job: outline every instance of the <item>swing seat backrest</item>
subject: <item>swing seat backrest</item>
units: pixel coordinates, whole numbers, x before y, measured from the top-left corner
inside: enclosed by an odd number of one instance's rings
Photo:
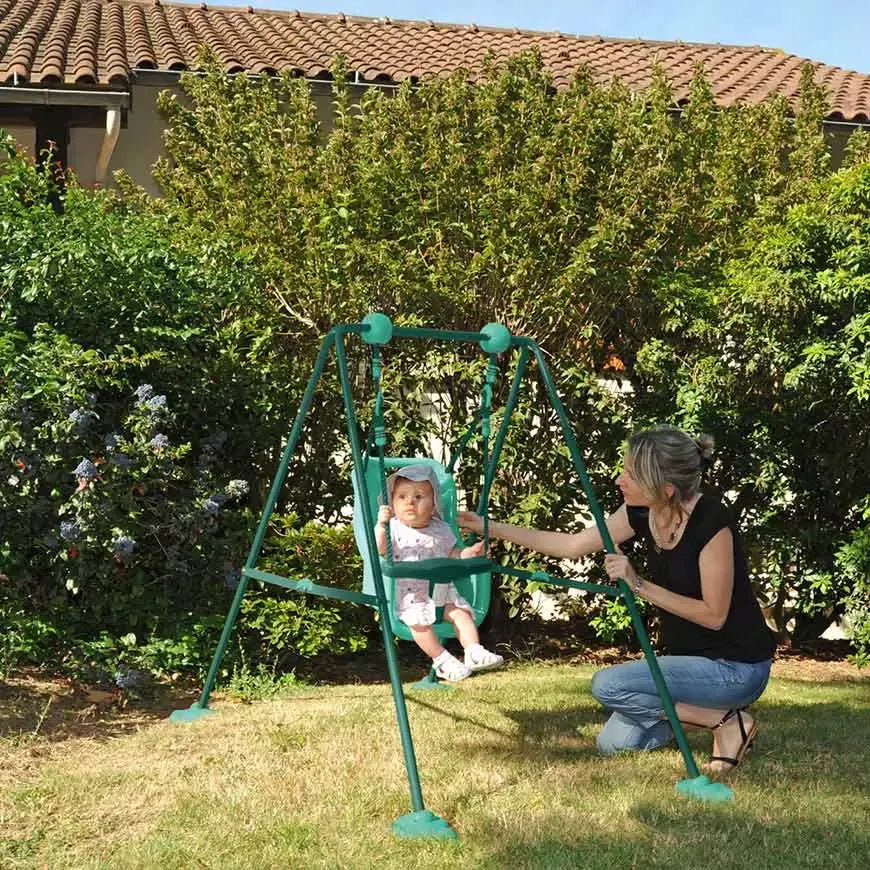
[[[409,627],[398,618],[395,590],[397,577],[419,576],[430,580],[430,596],[435,582],[452,582],[461,596],[472,606],[474,623],[479,626],[489,609],[491,589],[491,562],[485,556],[471,560],[441,559],[418,563],[408,562],[389,564],[386,559],[379,559],[388,605],[391,632],[397,637],[408,640],[412,639]],[[442,518],[453,530],[461,547],[461,538],[456,524],[457,502],[455,482],[442,464],[432,459],[408,458],[385,458],[384,463],[387,475],[407,465],[426,464],[434,469],[439,485],[444,516]],[[354,495],[353,527],[358,548],[362,556],[364,567],[363,592],[375,596],[375,581],[365,533],[361,500],[364,494],[359,492],[354,474],[353,479]],[[366,464],[365,475],[369,506],[373,520],[377,517],[381,487],[380,467],[377,459],[371,457]],[[443,619],[443,607],[436,610],[435,634],[442,640],[455,636],[453,625]],[[470,575],[469,570],[480,570]]]

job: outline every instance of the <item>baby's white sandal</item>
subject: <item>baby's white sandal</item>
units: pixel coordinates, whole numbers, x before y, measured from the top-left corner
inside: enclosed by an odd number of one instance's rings
[[[499,668],[503,665],[504,660],[502,656],[489,651],[481,645],[477,644],[468,647],[465,651],[464,661],[466,666],[469,670],[474,672]]]
[[[433,663],[435,667],[435,673],[441,679],[451,682],[457,682],[470,677],[472,670],[451,654],[445,651]]]

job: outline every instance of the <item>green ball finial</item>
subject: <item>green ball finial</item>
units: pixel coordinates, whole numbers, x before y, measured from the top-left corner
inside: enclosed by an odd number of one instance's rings
[[[511,333],[506,327],[498,323],[488,323],[481,331],[487,338],[479,343],[481,347],[486,353],[501,353],[505,351],[510,347],[511,339]]]
[[[391,341],[393,333],[393,325],[389,317],[384,314],[375,312],[369,314],[363,319],[362,323],[369,326],[369,329],[361,334],[362,339],[369,344],[385,345]]]

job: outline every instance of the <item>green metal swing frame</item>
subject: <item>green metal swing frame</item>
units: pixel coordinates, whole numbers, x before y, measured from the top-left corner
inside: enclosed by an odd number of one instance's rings
[[[171,713],[170,721],[189,722],[213,712],[207,705],[250,579],[257,580],[299,592],[371,606],[379,611],[389,676],[411,796],[412,812],[397,819],[392,830],[400,837],[456,838],[456,833],[449,823],[425,807],[392,633],[388,602],[374,532],[374,519],[367,496],[361,506],[369,557],[373,568],[376,595],[318,585],[307,579],[281,577],[256,568],[268,527],[314,399],[315,390],[333,350],[337,363],[357,490],[367,494],[364,464],[345,345],[348,336],[357,336],[371,346],[384,346],[396,338],[477,344],[491,356],[517,349],[518,358],[503,418],[485,466],[483,506],[487,506],[487,486],[492,482],[529,360],[534,359],[550,401],[558,417],[562,433],[607,553],[616,551],[564,408],[539,346],[532,339],[513,336],[501,324],[489,324],[480,332],[452,331],[427,328],[394,326],[386,315],[373,312],[360,323],[337,325],[324,338],[279,464],[200,697],[190,708]],[[709,801],[727,801],[733,796],[729,788],[700,774],[653,651],[633,593],[623,578],[614,586],[584,582],[487,562],[490,570],[541,583],[599,593],[624,600],[634,630],[652,674],[661,701],[689,775],[675,785],[679,793]],[[489,538],[485,519],[484,538]]]

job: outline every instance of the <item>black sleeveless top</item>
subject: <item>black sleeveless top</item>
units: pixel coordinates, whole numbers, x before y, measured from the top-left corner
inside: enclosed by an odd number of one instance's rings
[[[751,588],[746,561],[734,520],[729,510],[716,499],[703,493],[688,518],[682,537],[673,549],[657,551],[649,526],[649,508],[627,506],[628,519],[637,536],[648,544],[647,571],[651,581],[678,594],[698,599],[702,599],[699,563],[699,556],[705,545],[723,528],[730,528],[733,540],[734,576],[732,599],[727,619],[720,630],[711,629],[661,610],[661,636],[666,651],[673,655],[691,655],[749,663],[772,659],[776,646],[773,634],[766,624],[760,607]]]

